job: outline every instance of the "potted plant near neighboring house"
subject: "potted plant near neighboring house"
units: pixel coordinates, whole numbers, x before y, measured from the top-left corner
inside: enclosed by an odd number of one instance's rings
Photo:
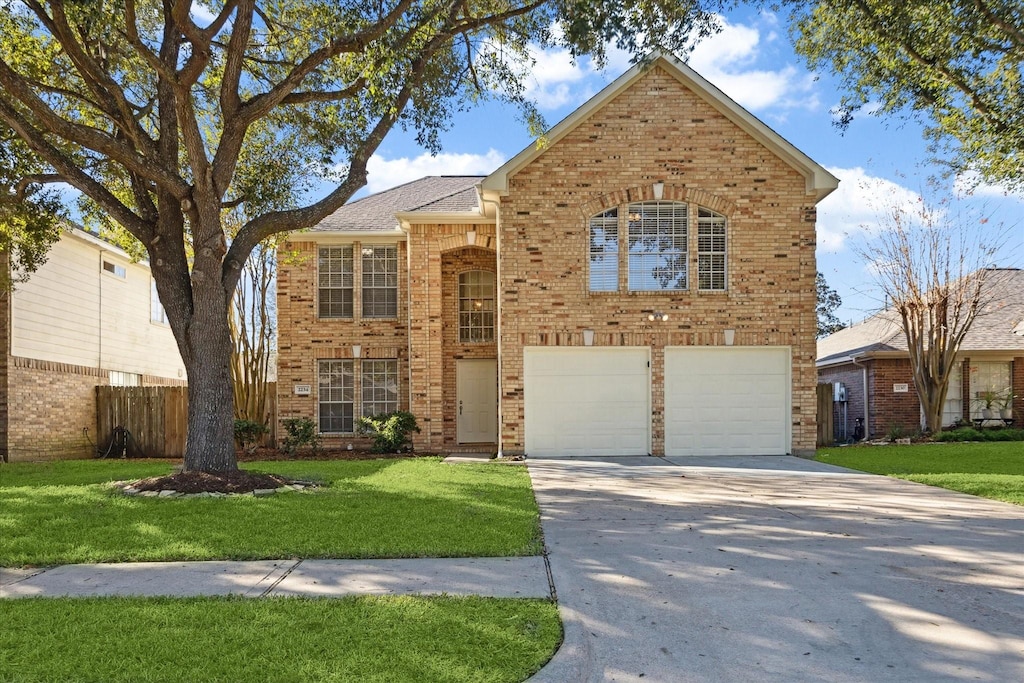
[[[1004,420],[1008,420],[1012,419],[1012,410],[1013,402],[1016,397],[1013,393],[1012,388],[1008,388],[1003,394],[1000,399],[1000,409],[999,407],[1000,418]]]
[[[997,407],[999,400],[999,393],[991,390],[977,392],[977,401],[982,406],[981,415],[984,420],[997,419]]]

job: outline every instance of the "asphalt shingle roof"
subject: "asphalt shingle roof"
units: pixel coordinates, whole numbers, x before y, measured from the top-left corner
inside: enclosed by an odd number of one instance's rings
[[[479,207],[475,187],[484,176],[429,176],[360,199],[343,206],[311,229],[315,232],[375,231],[393,231],[399,227],[395,214],[399,212],[426,211],[442,213],[472,211]]]
[[[986,302],[964,339],[960,351],[1024,351],[1024,269],[993,269],[986,281],[983,297]],[[818,362],[822,363],[868,352],[907,351],[907,345],[901,327],[899,314],[891,309],[887,309],[861,322],[818,341],[817,349]]]

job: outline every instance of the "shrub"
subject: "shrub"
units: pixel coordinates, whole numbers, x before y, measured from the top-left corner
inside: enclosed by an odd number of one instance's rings
[[[268,431],[268,425],[250,420],[236,419],[234,422],[234,436],[236,443],[239,447],[244,449],[256,444]]]
[[[287,435],[282,441],[282,449],[289,454],[294,454],[299,448],[310,447],[314,453],[319,452],[321,441],[315,422],[307,417],[300,418],[288,418],[282,421]]]
[[[972,427],[966,427],[937,433],[934,440],[943,442],[964,441],[1024,441],[1024,429],[991,429],[979,430]]]
[[[372,451],[376,453],[386,453],[399,452],[409,444],[409,434],[414,431],[419,432],[420,430],[414,415],[405,411],[396,411],[369,417],[362,417],[357,420],[357,429],[359,433],[372,435],[374,440]]]
[[[887,432],[887,438],[890,443],[893,443],[907,435],[905,431],[900,425],[892,424],[889,428]]]

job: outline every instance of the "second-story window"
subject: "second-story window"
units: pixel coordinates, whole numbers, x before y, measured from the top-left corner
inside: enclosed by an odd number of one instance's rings
[[[610,209],[591,218],[589,226],[589,289],[596,292],[617,291],[619,272],[619,252],[618,209]]]
[[[459,337],[461,343],[494,342],[495,315],[495,274],[488,271],[470,271],[459,274]]]
[[[391,244],[390,246],[366,246],[362,248],[362,316],[368,318],[397,318],[398,280],[398,270],[397,247]]]
[[[715,290],[720,291],[726,289],[726,221],[724,216],[708,209],[701,207],[698,213],[698,287],[702,290]]]
[[[688,231],[687,203],[664,201],[648,201],[628,204],[628,286],[630,291],[688,290],[688,251],[687,247]]]
[[[320,247],[319,252],[319,283],[318,313],[320,318],[353,318],[353,291],[354,279],[352,246],[338,246],[336,247]]]

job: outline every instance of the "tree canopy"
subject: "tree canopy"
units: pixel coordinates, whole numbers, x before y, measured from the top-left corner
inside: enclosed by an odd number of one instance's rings
[[[817,337],[822,338],[845,328],[845,326],[836,315],[835,311],[842,305],[842,300],[839,294],[829,286],[824,275],[819,271],[816,276],[817,304],[816,308],[817,318]]]
[[[849,125],[855,112],[869,105],[883,114],[914,115],[925,121],[936,148],[953,153],[947,160],[954,172],[976,172],[980,179],[1017,188],[1024,188],[1024,5],[1020,0],[819,0],[809,6],[795,2],[793,30],[796,36],[796,50],[807,58],[813,69],[823,68],[837,75],[847,92],[837,113],[839,125]]]
[[[271,235],[314,225],[346,202],[366,181],[366,164],[393,126],[411,129],[423,147],[434,152],[453,112],[491,95],[517,105],[528,125],[540,126],[539,115],[526,97],[524,81],[532,66],[531,48],[557,45],[601,58],[609,42],[640,56],[655,49],[684,52],[693,36],[713,31],[716,19],[691,0],[231,0],[201,6],[186,0],[0,0],[0,209],[6,224],[52,241],[54,218],[64,210],[52,191],[62,183],[81,193],[80,214],[112,231],[126,231],[146,249],[158,291],[188,373],[190,405],[186,469],[234,470],[228,314],[232,295],[246,259],[257,244]],[[227,234],[224,213],[236,212],[238,230]],[[325,179],[332,187],[320,197],[310,191]]]

